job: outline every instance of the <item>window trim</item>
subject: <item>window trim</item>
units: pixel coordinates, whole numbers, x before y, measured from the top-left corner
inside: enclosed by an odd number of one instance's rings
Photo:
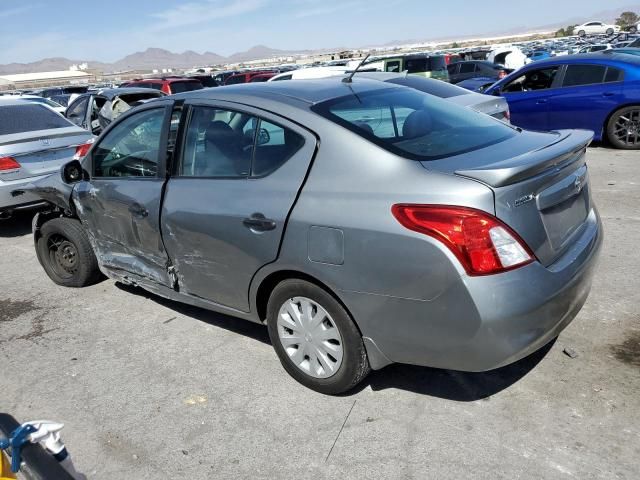
[[[127,112],[119,118],[116,122],[112,122],[102,133],[97,141],[92,148],[87,164],[90,180],[91,182],[98,181],[128,180],[147,181],[153,181],[161,179],[165,179],[166,175],[167,155],[166,155],[171,116],[173,109],[173,101],[170,100],[157,103],[153,105],[145,105]],[[136,115],[153,110],[159,110],[164,108],[164,115],[163,126],[161,130],[161,140],[158,153],[159,157],[158,159],[156,176],[150,177],[139,176],[119,177],[95,176],[95,164],[94,157],[96,152],[101,144],[108,136],[111,131],[127,119]],[[160,154],[165,151],[165,155]]]

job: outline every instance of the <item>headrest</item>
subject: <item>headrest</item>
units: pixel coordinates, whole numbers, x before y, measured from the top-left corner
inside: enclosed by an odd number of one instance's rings
[[[430,113],[425,110],[416,110],[407,117],[403,126],[403,138],[415,138],[424,136],[431,132],[432,128],[432,118]]]

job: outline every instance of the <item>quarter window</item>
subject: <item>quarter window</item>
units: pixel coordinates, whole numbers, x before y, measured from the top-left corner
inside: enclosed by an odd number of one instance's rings
[[[476,65],[474,64],[468,64],[464,63],[466,64],[461,64],[460,71],[461,74],[465,74],[472,73],[476,70]]]
[[[132,115],[117,125],[102,138],[93,155],[93,177],[155,177],[157,173],[158,157],[162,140],[162,128],[164,123],[165,113],[165,108],[157,108]]]
[[[612,67],[608,67],[605,77],[605,83],[608,83],[622,81],[624,78],[624,72],[623,70]]]
[[[401,63],[398,59],[394,61],[390,61],[386,63],[385,70],[387,72],[400,72],[400,67]]]
[[[565,87],[598,84],[603,82],[607,67],[600,65],[581,65],[576,64],[572,65],[568,65],[566,71],[563,83],[564,88]]]

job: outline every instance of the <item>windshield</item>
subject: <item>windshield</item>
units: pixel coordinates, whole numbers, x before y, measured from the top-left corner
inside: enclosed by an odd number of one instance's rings
[[[422,161],[433,160],[477,150],[506,140],[516,135],[516,131],[503,123],[485,115],[414,90],[399,89],[384,89],[346,96],[320,103],[311,108],[317,113],[392,152],[408,158]]]
[[[73,125],[60,115],[46,107],[36,104],[26,104],[24,105],[12,105],[0,106],[0,135],[16,134],[31,131],[36,131],[52,129],[69,127]]]

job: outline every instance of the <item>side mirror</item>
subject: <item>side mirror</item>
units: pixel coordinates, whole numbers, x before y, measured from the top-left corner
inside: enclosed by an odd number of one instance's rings
[[[79,160],[74,160],[62,166],[61,173],[62,179],[65,184],[72,184],[77,183],[87,178],[88,176],[84,170]]]
[[[264,145],[269,143],[271,139],[269,132],[265,129],[261,127],[258,133],[257,144],[260,145]]]

